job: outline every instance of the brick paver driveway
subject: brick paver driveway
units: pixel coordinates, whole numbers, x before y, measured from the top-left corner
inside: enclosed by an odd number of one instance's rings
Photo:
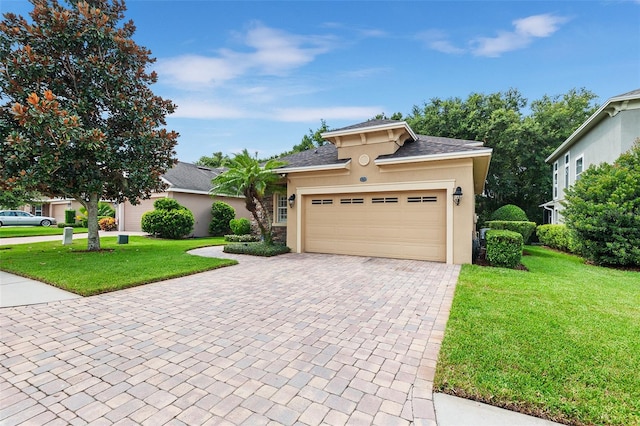
[[[269,259],[241,257],[240,265],[94,297],[0,310],[1,333],[0,360],[0,424],[247,424],[435,424],[431,392],[434,369],[459,270],[458,266],[416,261],[310,254],[290,254]],[[217,255],[219,248],[198,249],[201,254]]]

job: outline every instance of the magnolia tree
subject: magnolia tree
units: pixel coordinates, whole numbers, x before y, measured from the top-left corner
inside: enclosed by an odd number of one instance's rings
[[[100,199],[122,202],[126,199],[135,204],[142,198],[148,198],[152,192],[165,189],[159,177],[173,165],[178,134],[164,129],[166,116],[174,111],[175,104],[155,95],[149,86],[157,81],[157,75],[147,69],[154,61],[149,50],[136,44],[132,39],[135,29],[132,21],[122,23],[126,7],[121,0],[68,1],[66,7],[55,0],[30,0],[34,7],[29,20],[11,13],[5,14],[0,26],[0,159],[0,189],[10,191],[14,188],[37,191],[47,196],[75,198],[86,208],[88,219],[88,250],[100,250],[97,218]]]

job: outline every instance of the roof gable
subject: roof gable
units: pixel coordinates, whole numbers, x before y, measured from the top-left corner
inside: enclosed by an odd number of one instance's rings
[[[545,161],[550,164],[559,158],[587,133],[605,119],[616,115],[620,112],[630,108],[640,108],[640,88],[626,93],[615,96],[609,99],[561,144]]]

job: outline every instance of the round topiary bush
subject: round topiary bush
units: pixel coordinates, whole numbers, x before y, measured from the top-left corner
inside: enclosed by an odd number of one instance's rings
[[[217,201],[213,203],[211,210],[212,218],[209,227],[209,234],[215,236],[221,236],[229,234],[231,230],[229,222],[235,218],[236,213],[234,208],[228,204],[221,201]]]
[[[502,206],[493,212],[490,218],[491,221],[528,221],[528,218],[525,212],[519,207],[515,205],[510,204]]]
[[[232,231],[234,235],[245,235],[251,233],[251,224],[249,220],[245,218],[238,218],[230,221],[230,226]]]
[[[143,231],[162,238],[174,239],[178,239],[188,235],[193,229],[195,220],[192,212],[172,199],[165,198],[156,200],[154,203],[155,210],[144,213],[141,220],[141,226]]]

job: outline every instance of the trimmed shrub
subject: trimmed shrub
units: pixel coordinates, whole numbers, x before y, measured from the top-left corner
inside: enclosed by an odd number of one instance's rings
[[[525,221],[525,222],[529,220],[524,211],[519,207],[515,205],[509,204],[501,207],[496,210],[491,214],[490,219],[492,221]]]
[[[541,225],[536,228],[536,233],[540,242],[549,247],[566,252],[579,253],[580,249],[578,241],[574,232],[569,229],[566,225],[558,224],[547,224],[545,225]]]
[[[58,223],[57,226],[59,228],[71,227],[74,228],[79,228],[83,227],[81,222],[75,222],[73,223]]]
[[[507,230],[491,230],[487,232],[487,242],[486,257],[492,266],[496,266],[510,268],[514,268],[518,266],[521,260],[523,247],[523,238],[520,233]]]
[[[185,209],[185,207],[179,204],[175,199],[169,198],[159,198],[153,202],[154,209],[159,210],[165,210],[165,211]]]
[[[582,255],[593,263],[604,265],[640,266],[640,139],[637,139],[631,150],[618,158],[613,165],[604,163],[596,167],[590,167],[580,175],[580,179],[571,187],[565,191],[565,199],[563,215],[567,226],[574,231],[582,249]]]
[[[76,211],[74,210],[65,210],[65,223],[70,223],[68,224],[75,223],[76,219]]]
[[[224,246],[223,251],[227,253],[238,254],[245,254],[257,256],[269,257],[290,252],[290,248],[284,245],[276,244],[265,244],[262,242],[255,242],[251,243],[238,243],[228,244]]]
[[[225,235],[224,237],[225,241],[230,242],[256,242],[260,240],[260,237],[256,235],[249,234],[246,234],[242,235]]]
[[[179,239],[188,235],[192,232],[195,220],[192,212],[172,199],[165,198],[154,201],[155,210],[144,213],[141,220],[141,226],[143,231],[162,238],[175,239]]]
[[[522,235],[524,243],[527,244],[531,236],[536,228],[536,222],[520,221],[490,221],[485,224],[490,228],[497,230],[508,230],[519,233]]]
[[[232,219],[229,224],[232,231],[234,235],[245,235],[251,233],[251,223],[248,219],[244,218],[239,218],[235,219]]]
[[[211,210],[212,219],[209,225],[209,234],[215,236],[222,236],[231,233],[229,222],[235,218],[236,213],[234,208],[228,204],[221,201],[217,201],[213,203]]]
[[[114,218],[108,217],[104,217],[98,221],[99,228],[104,231],[112,231],[117,230],[116,222]]]

